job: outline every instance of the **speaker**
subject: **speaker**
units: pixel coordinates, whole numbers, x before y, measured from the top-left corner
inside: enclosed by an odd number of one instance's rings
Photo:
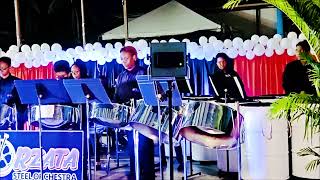
[[[172,77],[181,78],[187,76],[187,68],[186,43],[182,42],[172,42],[168,43],[151,43],[151,76],[154,77]]]

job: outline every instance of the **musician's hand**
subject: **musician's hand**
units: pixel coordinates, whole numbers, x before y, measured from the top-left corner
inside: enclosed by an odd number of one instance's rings
[[[162,95],[161,94],[157,94],[156,96],[160,101],[162,97]]]

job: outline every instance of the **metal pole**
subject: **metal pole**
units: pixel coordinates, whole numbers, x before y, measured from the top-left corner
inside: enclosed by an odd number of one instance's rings
[[[127,0],[122,0],[123,10],[124,25],[125,41],[128,41],[129,37],[128,28],[128,22],[127,7]]]
[[[81,0],[81,13],[82,27],[82,35],[83,47],[85,47],[86,43],[86,39],[85,26],[85,22],[84,7],[84,0]]]
[[[172,132],[172,123],[169,123],[169,150],[170,154],[169,158],[170,170],[170,180],[172,180],[174,179],[173,164],[173,149]],[[172,112],[172,96],[173,86],[173,82],[174,81],[170,80],[168,82],[169,91],[168,89],[168,96],[169,118],[169,122],[172,122],[173,117]]]
[[[21,45],[21,33],[20,20],[19,5],[19,0],[14,0],[15,15],[16,27],[16,32],[17,46],[20,47]]]

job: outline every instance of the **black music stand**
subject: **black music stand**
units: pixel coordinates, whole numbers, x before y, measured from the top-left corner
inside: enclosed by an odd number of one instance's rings
[[[169,106],[169,119],[172,119],[172,106],[182,106],[182,100],[175,78],[159,78],[161,77],[153,78],[148,75],[138,75],[140,76],[136,76],[137,81],[143,98],[145,103],[145,104],[153,106],[158,106],[158,121],[159,127],[158,125],[159,137],[159,147],[160,169],[160,173],[161,177],[159,178],[163,179],[162,161],[161,146],[162,140],[160,112],[160,106]],[[173,152],[172,154],[173,149],[171,147],[170,152],[170,168],[172,172],[173,170],[173,159],[172,161]],[[164,93],[169,97],[160,102],[157,96],[157,94],[161,94],[163,95]],[[169,132],[169,143],[172,147],[172,133],[170,134]],[[170,129],[170,124],[169,127]],[[172,132],[172,128],[171,131]]]
[[[71,103],[71,99],[70,99],[66,90],[63,85],[63,82],[60,80],[15,80],[14,83],[18,93],[20,100],[22,104],[34,105],[38,105],[39,107],[39,143],[40,152],[42,152],[42,131],[41,114],[41,110],[40,106],[42,105],[51,104],[64,104]],[[40,168],[41,178],[43,174],[43,157],[44,156],[40,155]],[[56,90],[59,89],[59,91]]]
[[[101,81],[98,79],[65,79],[64,78],[63,83],[72,101],[72,103],[77,104],[86,104],[86,124],[87,132],[86,130],[87,140],[87,161],[88,173],[89,180],[91,179],[91,172],[90,149],[90,140],[89,119],[89,103],[97,103],[110,104],[111,106],[111,102],[102,85]],[[96,171],[96,167],[94,164],[94,176],[95,178]],[[96,163],[96,147],[94,151],[95,156],[94,157]],[[94,131],[96,131],[96,127],[94,122]],[[96,135],[94,132],[94,140],[96,139]],[[79,126],[82,127],[82,124]]]

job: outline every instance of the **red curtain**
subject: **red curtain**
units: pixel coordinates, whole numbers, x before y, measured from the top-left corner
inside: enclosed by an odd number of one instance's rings
[[[282,75],[284,70],[287,63],[292,61],[297,57],[287,55],[287,53],[284,53],[281,55],[274,54],[272,57],[266,57],[265,55],[258,57],[257,56],[251,60],[246,59],[246,57],[240,56],[237,57],[234,62],[234,67],[236,71],[237,71],[243,82],[248,96],[256,96],[276,94],[283,94],[285,93],[282,87]]]
[[[46,66],[41,66],[37,68],[34,67],[30,68],[26,68],[23,63],[19,67],[10,69],[11,74],[15,76],[24,80],[39,79],[50,79],[54,78],[53,64],[51,63],[50,63]]]

